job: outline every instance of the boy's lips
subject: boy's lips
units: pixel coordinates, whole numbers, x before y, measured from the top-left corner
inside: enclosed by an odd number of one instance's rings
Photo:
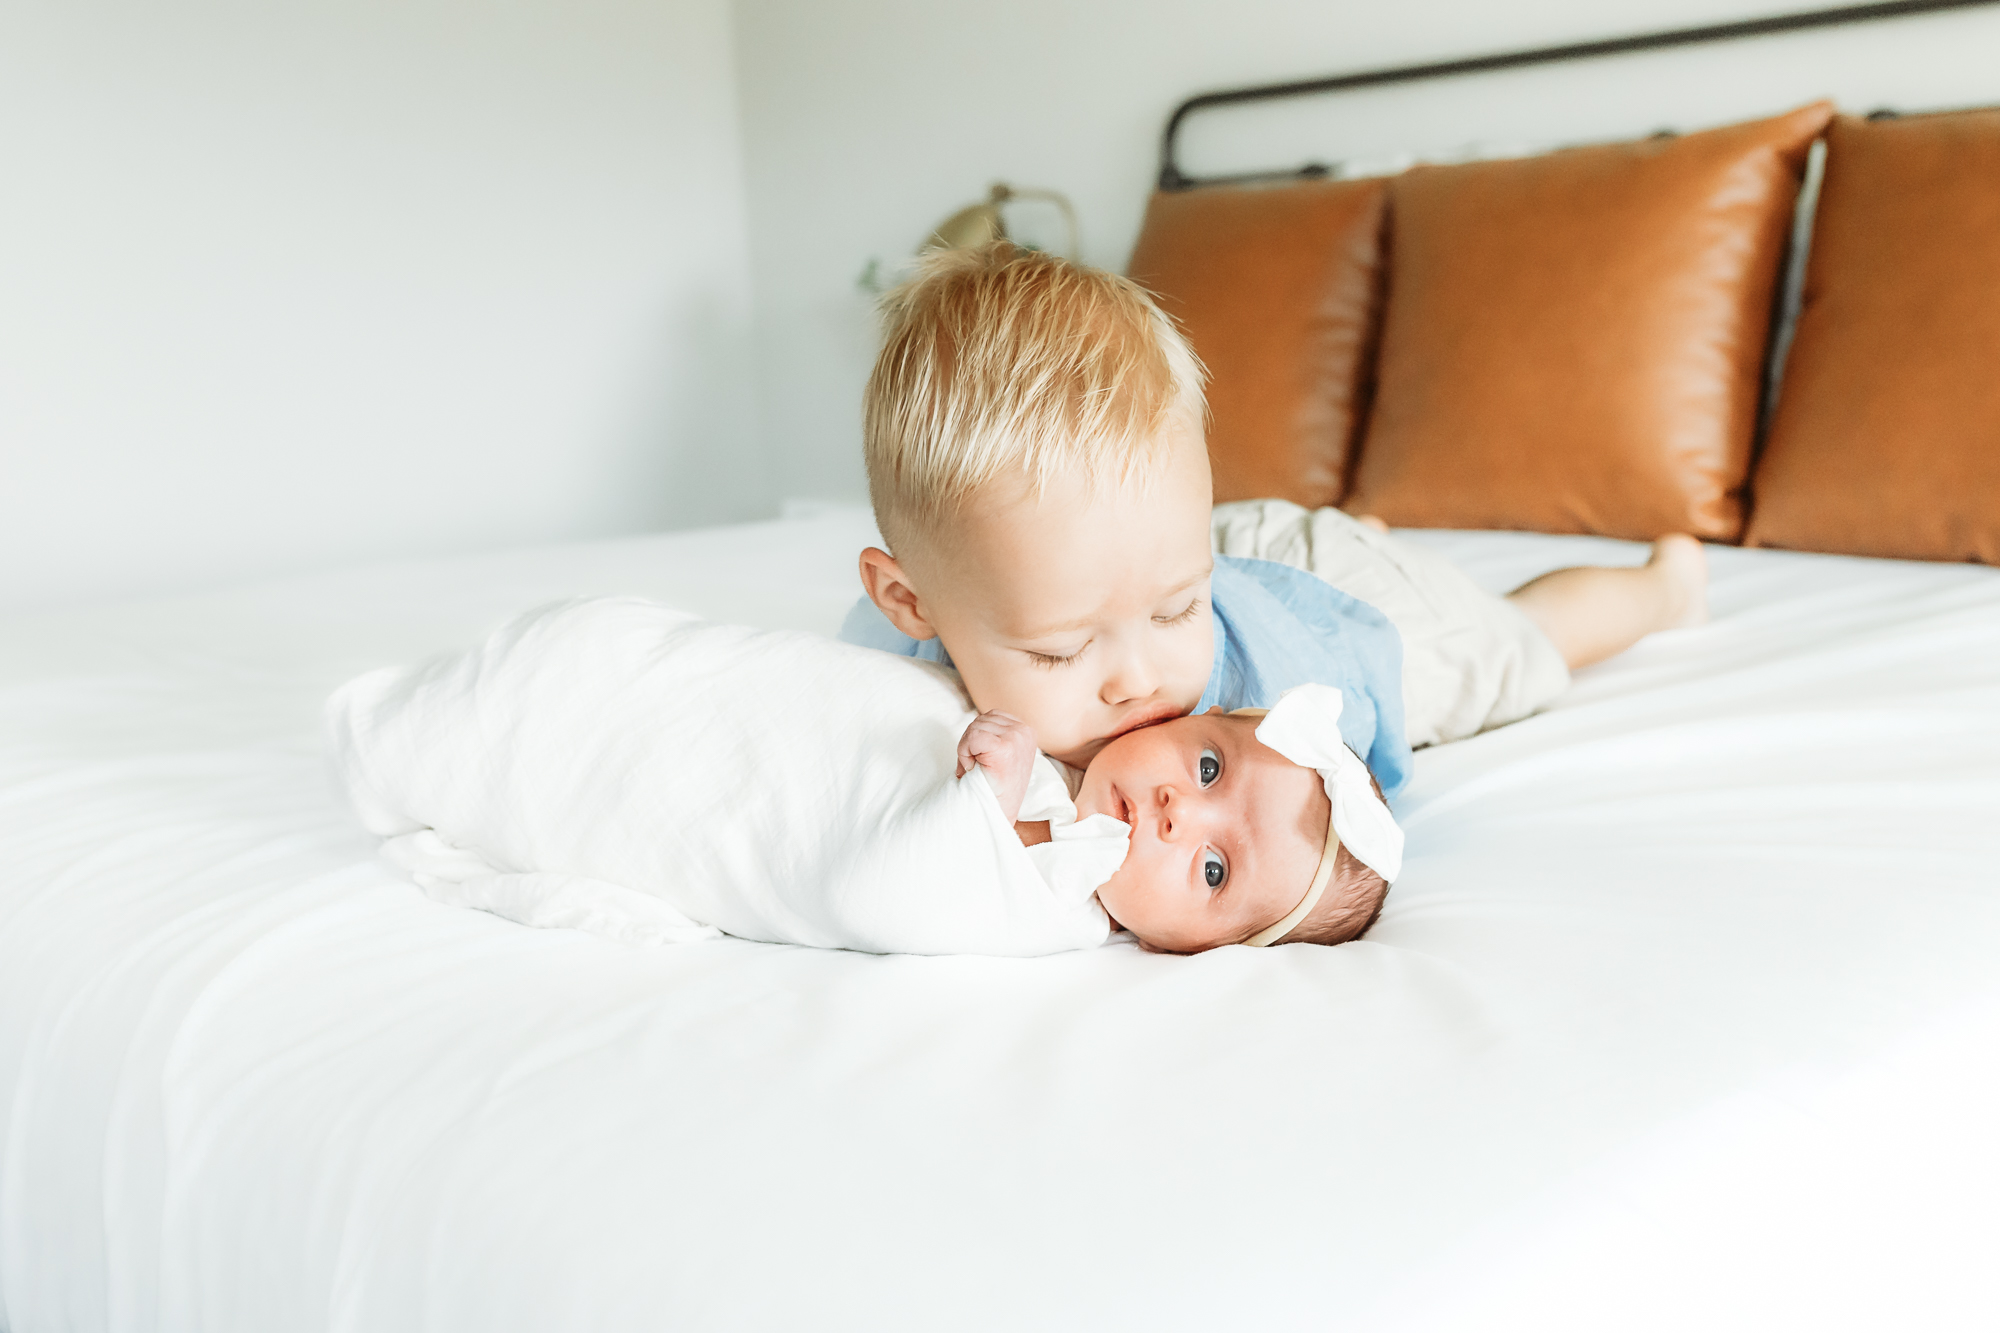
[[[1137,729],[1181,716],[1183,711],[1170,704],[1160,703],[1142,708],[1118,723],[1107,739],[1115,739]]]

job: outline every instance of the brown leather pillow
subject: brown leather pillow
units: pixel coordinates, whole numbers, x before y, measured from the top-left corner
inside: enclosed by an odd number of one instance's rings
[[[1389,297],[1373,412],[1348,508],[1410,526],[1510,528],[1648,538],[1676,531],[1732,541],[1739,535],[1775,287],[1807,152],[1831,115],[1824,102],[1775,118],[1681,136],[1567,150],[1527,159],[1412,168],[1392,188]]]
[[[1364,372],[1372,350],[1379,296],[1378,266],[1385,180],[1358,180],[1253,188],[1215,186],[1154,195],[1128,270],[1182,326],[1209,370],[1210,446],[1217,500],[1279,497],[1313,508],[1338,503],[1345,488],[1353,442],[1365,407]]]
[[[1873,122],[1841,117],[1831,131],[1801,314],[1768,444],[1756,473],[1750,545],[2000,564],[2000,109]]]

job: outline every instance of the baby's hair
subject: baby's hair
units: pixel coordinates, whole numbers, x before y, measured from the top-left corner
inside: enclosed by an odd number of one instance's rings
[[[1203,370],[1185,339],[1140,286],[1122,277],[1003,242],[930,252],[915,276],[888,293],[883,302],[884,343],[864,395],[864,451],[876,521],[892,552],[903,559],[977,490],[1004,475],[1020,476],[1037,495],[1057,475],[1079,475],[1093,488],[1149,478],[1161,459],[1160,430],[1178,411],[1201,424]]]
[[[1358,859],[1344,843],[1337,851],[1334,875],[1318,905],[1279,942],[1335,945],[1361,938],[1379,920],[1390,886],[1383,876]],[[1380,784],[1371,770],[1368,776],[1376,798],[1387,802]]]
[[[1334,876],[1325,894],[1307,917],[1284,936],[1282,943],[1306,943],[1334,945],[1360,938],[1374,925],[1381,913],[1389,886],[1382,876],[1357,858],[1343,845],[1338,851]]]

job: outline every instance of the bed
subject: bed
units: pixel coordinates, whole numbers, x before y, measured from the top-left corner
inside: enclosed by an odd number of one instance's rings
[[[1991,568],[1713,547],[1715,618],[1585,672],[1556,708],[1515,726],[1422,754],[1402,809],[1410,858],[1380,923],[1362,943],[1157,957],[1126,945],[1035,960],[883,957],[723,941],[644,951],[438,905],[381,865],[330,789],[316,731],[324,694],[356,671],[458,645],[517,609],[569,593],[638,592],[717,617],[830,631],[851,602],[866,514],[835,509],[764,524],[352,572],[0,622],[0,1327],[10,1330],[550,1330],[853,1328],[1974,1328],[2000,1323],[2000,1134],[2000,573]],[[1586,537],[1420,532],[1496,590],[1562,564],[1639,559],[1640,546]]]

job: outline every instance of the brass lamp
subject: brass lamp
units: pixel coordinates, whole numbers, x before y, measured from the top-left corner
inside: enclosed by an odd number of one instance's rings
[[[991,187],[988,199],[955,212],[939,224],[920,249],[955,248],[980,245],[1009,236],[1001,206],[1016,200],[1039,200],[1054,204],[1063,215],[1067,233],[1066,258],[1079,259],[1078,228],[1073,206],[1065,196],[1052,190],[1017,189],[1003,182],[996,182]]]
[[[919,248],[919,254],[936,249],[947,249],[980,245],[1009,236],[1002,207],[1012,202],[1029,200],[1052,203],[1063,215],[1067,236],[1066,258],[1080,259],[1079,230],[1074,208],[1066,196],[1051,190],[1017,189],[1001,181],[992,185],[987,199],[955,212],[939,224]],[[907,263],[886,263],[878,258],[870,258],[857,279],[857,287],[874,297],[880,297],[907,267]]]

